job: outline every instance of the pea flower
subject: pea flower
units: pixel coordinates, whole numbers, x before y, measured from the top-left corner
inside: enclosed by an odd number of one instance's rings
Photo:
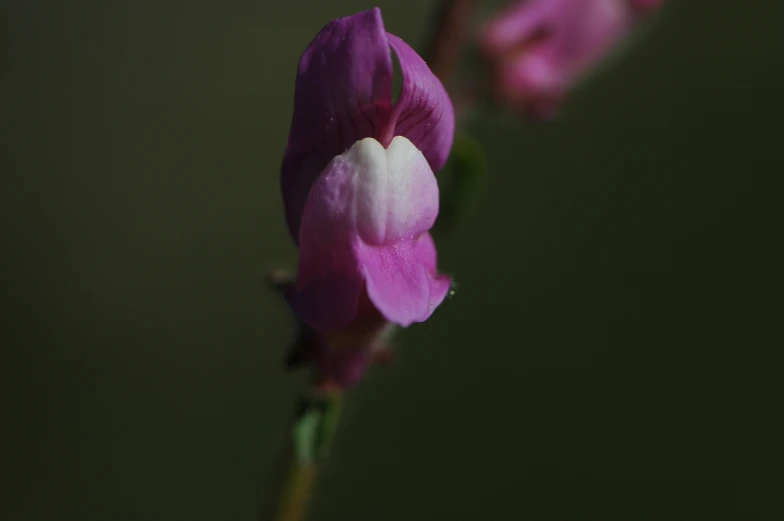
[[[641,16],[661,4],[662,0],[525,0],[514,3],[484,26],[480,35],[480,46],[494,65],[496,94],[502,99],[521,108],[526,115],[539,119],[546,119],[556,115],[567,93],[576,82],[594,67],[628,35]]]
[[[450,150],[454,129],[453,109],[445,89],[414,50],[397,37],[385,32],[379,8],[331,21],[317,35],[300,57],[295,86],[293,116],[281,170],[281,186],[288,228],[300,250],[296,280],[285,294],[290,306],[305,324],[317,331],[347,331],[356,339],[348,344],[359,346],[369,343],[361,330],[378,332],[386,322],[404,326],[427,319],[444,298],[449,288],[449,278],[436,273],[436,249],[429,233],[438,213],[438,186],[433,173],[444,165]],[[402,71],[402,88],[396,101],[392,101],[393,50]],[[321,344],[332,340],[322,334]]]

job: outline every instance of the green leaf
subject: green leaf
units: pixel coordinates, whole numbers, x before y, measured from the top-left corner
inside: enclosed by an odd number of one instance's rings
[[[473,203],[476,196],[484,181],[486,166],[484,153],[479,143],[466,134],[456,134],[450,156],[443,170],[438,173],[437,178],[439,183],[440,197],[440,203],[439,216],[436,223],[436,231],[449,232],[453,230]]]

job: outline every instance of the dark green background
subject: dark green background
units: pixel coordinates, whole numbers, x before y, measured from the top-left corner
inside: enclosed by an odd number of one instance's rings
[[[739,520],[784,519],[780,451],[781,287],[782,61],[781,3],[672,0],[631,49],[574,93],[563,118],[552,125],[526,125],[507,114],[486,114],[472,123],[472,132],[486,147],[490,171],[480,198],[460,232],[439,242],[442,268],[456,277],[460,291],[426,322],[398,335],[399,361],[392,369],[375,369],[351,397],[333,459],[313,505],[312,520]],[[287,307],[263,284],[267,269],[295,264],[296,252],[285,230],[277,174],[290,117],[296,62],[305,45],[328,20],[372,6],[359,0],[295,2],[4,1],[1,12],[2,83],[0,225],[3,231],[2,428],[0,519],[15,521],[55,519],[250,521],[267,486],[302,377],[283,373],[279,363],[292,329]],[[421,47],[435,1],[379,1],[389,31]]]

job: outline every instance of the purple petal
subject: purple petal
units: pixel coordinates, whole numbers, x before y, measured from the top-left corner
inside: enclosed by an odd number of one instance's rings
[[[409,239],[390,246],[375,247],[361,244],[358,250],[359,259],[365,276],[368,294],[371,300],[377,308],[389,321],[405,327],[414,322],[421,322],[430,316],[430,278],[425,267],[419,260],[416,254],[415,240]]]
[[[329,162],[359,140],[376,135],[381,122],[389,119],[392,68],[391,55],[379,8],[375,8],[352,16],[334,20],[324,27],[306,49],[300,58],[295,87],[293,116],[287,145],[281,170],[281,184],[288,226],[295,240],[299,237],[300,218],[312,183]]]
[[[547,29],[546,23],[558,9],[558,0],[530,0],[525,2],[516,2],[512,4],[493,18],[483,27],[479,38],[483,50],[489,54],[504,53],[511,48],[541,36]]]
[[[417,257],[419,261],[427,270],[430,281],[430,313],[443,301],[449,290],[451,285],[450,277],[437,274],[437,257],[436,248],[432,237],[428,232],[420,236],[415,245]]]
[[[346,269],[348,263],[338,262],[331,266],[327,265],[315,266],[313,262],[303,261],[301,256],[299,266],[299,272],[305,274],[301,281],[302,287],[287,292],[286,297],[289,304],[296,314],[307,324],[317,330],[330,331],[339,329],[349,324],[356,315],[359,296],[363,288],[363,275],[359,272],[339,274],[341,270]],[[335,257],[349,257],[345,251],[335,253]]]
[[[415,245],[417,257],[430,274],[435,274],[437,270],[437,253],[434,241],[430,233],[423,233],[418,239]]]
[[[387,34],[389,43],[396,53],[401,69],[403,78],[401,92],[394,109],[397,119],[394,135],[407,137],[426,157],[433,171],[440,169],[445,164],[451,148],[454,132],[454,113],[451,101],[443,85],[430,70],[422,58],[409,46],[395,35]]]
[[[388,320],[403,325],[426,319],[448,290],[448,281],[435,275],[435,248],[429,239],[418,240],[433,225],[438,209],[438,187],[429,165],[420,151],[404,137],[395,137],[387,149],[373,139],[364,139],[333,160],[313,184],[303,212],[300,230],[300,258],[296,289],[289,296],[289,302],[303,320],[316,329],[331,330],[346,326],[357,315],[357,306],[364,283],[371,301]]]
[[[425,321],[444,299],[450,287],[450,278],[435,274],[436,255],[433,240],[428,232],[419,237],[406,240],[392,246],[376,247],[361,245],[359,252],[362,268],[366,278],[368,296],[381,313],[390,321],[405,327],[412,323]]]
[[[337,330],[347,325],[355,318],[361,292],[364,286],[364,277],[356,261],[353,244],[356,236],[354,213],[356,198],[355,180],[358,173],[356,163],[341,155],[335,158],[313,184],[304,207],[299,232],[299,261],[296,288],[287,295],[290,305],[303,321],[318,330]],[[346,154],[353,154],[354,146]]]
[[[585,69],[595,65],[597,61],[605,56],[611,48],[615,44],[627,33],[632,21],[631,13],[626,3],[615,0],[586,0],[576,4],[562,0],[562,10],[558,15],[557,22],[560,28],[560,36],[554,40],[555,52],[572,74],[580,74]]]

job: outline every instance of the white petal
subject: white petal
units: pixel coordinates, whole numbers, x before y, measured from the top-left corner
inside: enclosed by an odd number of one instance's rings
[[[344,160],[354,166],[354,216],[356,228],[362,240],[368,244],[381,245],[406,237],[412,237],[420,234],[432,227],[438,212],[438,185],[428,163],[421,152],[406,137],[396,136],[386,150],[376,139],[368,138],[358,141],[342,156]]]

